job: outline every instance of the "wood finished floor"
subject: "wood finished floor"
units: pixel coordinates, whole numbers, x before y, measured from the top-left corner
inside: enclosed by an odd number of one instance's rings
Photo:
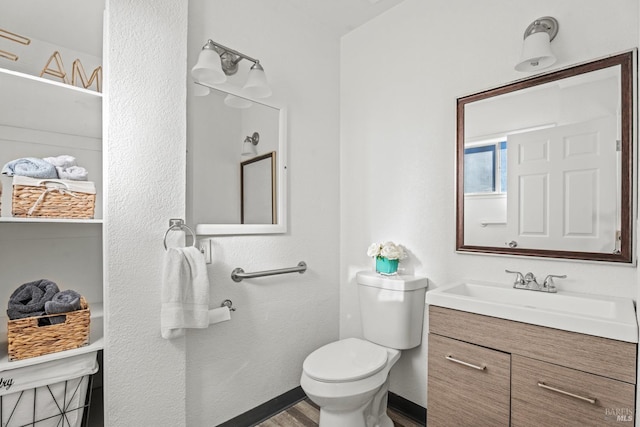
[[[255,427],[317,427],[319,420],[319,409],[314,403],[307,399],[305,399],[265,421]],[[394,423],[394,427],[423,427],[423,425],[416,422],[389,408],[387,413]]]

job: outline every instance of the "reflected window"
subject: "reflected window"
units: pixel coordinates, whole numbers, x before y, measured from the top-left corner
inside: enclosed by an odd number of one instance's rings
[[[464,194],[507,193],[507,146],[506,141],[499,141],[495,143],[483,144],[475,145],[464,150]]]

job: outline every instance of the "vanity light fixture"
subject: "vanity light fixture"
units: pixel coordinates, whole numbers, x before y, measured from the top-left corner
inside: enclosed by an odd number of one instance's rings
[[[558,31],[559,25],[557,20],[549,16],[545,16],[537,19],[528,26],[524,33],[524,39],[521,58],[515,66],[515,70],[525,72],[534,72],[548,67],[552,65],[556,62],[556,58],[550,47],[550,43],[555,37]]]
[[[220,84],[225,82],[228,76],[236,74],[238,70],[238,65],[241,60],[245,59],[253,63],[250,69],[246,83],[242,90],[248,96],[254,98],[265,98],[271,95],[272,91],[268,84],[264,70],[258,60],[224,46],[209,39],[200,52],[197,62],[191,71],[192,76],[196,82],[207,84]],[[240,104],[247,106],[246,102]]]
[[[209,94],[210,93],[210,89],[208,87],[194,82],[192,88],[192,92],[194,96],[205,96]]]
[[[257,151],[256,147],[259,142],[260,136],[258,132],[254,132],[251,136],[247,136],[244,141],[243,144],[242,156],[253,156],[257,155]]]

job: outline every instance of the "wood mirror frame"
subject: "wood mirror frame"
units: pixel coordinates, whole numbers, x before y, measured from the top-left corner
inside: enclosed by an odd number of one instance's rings
[[[632,251],[633,235],[632,236],[633,206],[633,156],[634,74],[635,50],[542,75],[541,75],[463,97],[457,99],[456,190],[456,250],[460,252],[512,255],[626,263],[633,263]],[[616,66],[620,66],[620,113],[619,117],[620,157],[620,236],[618,249],[611,253],[599,252],[583,252],[572,250],[555,250],[519,247],[509,247],[507,243],[502,247],[465,244],[464,213],[465,196],[464,191],[465,120],[465,107],[472,103],[571,77]]]

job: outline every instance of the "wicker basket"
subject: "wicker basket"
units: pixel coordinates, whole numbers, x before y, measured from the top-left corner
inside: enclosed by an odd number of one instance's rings
[[[92,182],[85,181],[80,184],[66,180],[38,180],[22,177],[14,177],[12,199],[12,216],[17,217],[31,217],[77,219],[92,219],[94,216],[96,193]],[[83,192],[73,188],[79,186],[94,188],[92,192]]]
[[[78,348],[89,344],[90,311],[86,300],[82,296],[81,301],[82,309],[70,312],[11,320],[8,321],[7,331],[8,345],[8,355],[10,361],[19,360],[56,352]],[[67,316],[63,323],[39,326],[39,320],[57,316]]]

